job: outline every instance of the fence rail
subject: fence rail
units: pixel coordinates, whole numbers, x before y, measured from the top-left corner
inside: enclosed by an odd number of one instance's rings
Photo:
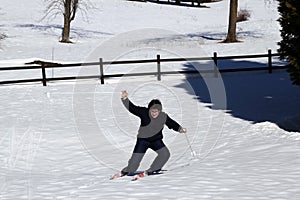
[[[41,78],[30,79],[16,80],[12,80],[0,81],[0,85],[6,84],[27,83],[38,82],[42,82],[43,86],[47,86],[47,82],[52,81],[70,80],[83,79],[100,79],[102,85],[107,78],[120,77],[141,76],[156,75],[159,82],[162,75],[173,74],[188,74],[199,73],[199,70],[164,71],[161,70],[161,63],[174,62],[206,61],[214,61],[214,69],[210,70],[201,70],[201,73],[213,73],[218,77],[218,72],[222,73],[231,72],[254,71],[263,70],[267,70],[269,74],[275,69],[284,69],[288,67],[284,66],[273,66],[272,61],[272,57],[277,57],[280,55],[277,53],[273,54],[269,49],[267,54],[249,55],[227,56],[217,56],[217,52],[214,52],[213,57],[202,57],[180,58],[163,58],[159,55],[157,55],[156,59],[134,60],[114,61],[105,61],[105,63],[101,57],[98,62],[77,63],[67,64],[52,63],[44,62],[40,61],[40,66],[33,65],[25,66],[19,66],[1,67],[0,71],[11,71],[28,70],[32,70],[41,69]],[[58,68],[82,67],[85,66],[99,66],[99,74],[95,75],[85,76],[59,77],[48,78],[46,73],[46,69],[53,68],[51,69]],[[156,71],[152,72],[136,73],[104,74],[104,65],[116,65],[139,64],[145,64],[147,63],[156,63],[157,67]],[[218,69],[218,60],[243,59],[248,59],[250,58],[268,58],[268,62],[266,67],[260,67],[225,69]]]

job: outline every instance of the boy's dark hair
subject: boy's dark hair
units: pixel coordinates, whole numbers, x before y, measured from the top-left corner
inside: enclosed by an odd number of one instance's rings
[[[156,99],[152,99],[149,103],[148,105],[148,109],[158,109],[160,112],[162,109],[162,102],[161,104],[160,100]]]

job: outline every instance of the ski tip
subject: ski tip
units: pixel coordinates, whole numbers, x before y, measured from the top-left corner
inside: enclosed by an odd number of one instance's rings
[[[117,173],[113,175],[110,177],[110,180],[113,180],[118,178],[122,176],[121,175],[120,173]]]
[[[140,179],[141,178],[145,177],[147,175],[145,173],[141,173],[136,175],[135,175],[133,179],[132,180],[132,181],[136,181]]]

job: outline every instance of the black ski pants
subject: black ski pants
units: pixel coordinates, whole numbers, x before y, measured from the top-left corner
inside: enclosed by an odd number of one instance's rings
[[[128,162],[128,166],[123,169],[122,172],[125,173],[132,173],[136,172],[146,152],[149,148],[156,152],[157,156],[151,165],[147,172],[152,172],[156,171],[161,170],[168,160],[170,156],[170,152],[161,139],[153,141],[148,141],[147,139],[141,138],[137,138],[137,141],[133,152],[131,157]]]

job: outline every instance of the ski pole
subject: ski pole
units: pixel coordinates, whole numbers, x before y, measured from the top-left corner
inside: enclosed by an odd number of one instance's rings
[[[190,149],[192,155],[195,159],[197,157],[196,154],[196,153],[192,148],[190,141],[187,136],[186,133],[184,134]]]

